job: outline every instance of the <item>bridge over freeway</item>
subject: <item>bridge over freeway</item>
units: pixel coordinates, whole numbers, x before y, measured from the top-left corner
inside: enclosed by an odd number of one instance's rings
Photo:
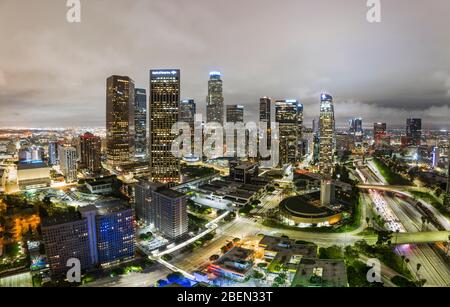
[[[432,232],[427,232],[405,233],[394,233],[391,240],[392,244],[423,244],[443,242],[448,242],[450,235],[450,231],[434,231]],[[377,235],[367,235],[362,238],[370,244],[375,244],[377,240]]]

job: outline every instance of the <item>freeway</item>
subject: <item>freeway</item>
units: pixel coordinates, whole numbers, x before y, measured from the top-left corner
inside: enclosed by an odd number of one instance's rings
[[[370,244],[375,244],[378,238],[376,235],[361,235],[362,230],[366,227],[365,220],[367,205],[363,209],[361,226],[357,230],[347,233],[316,233],[287,228],[268,227],[258,223],[258,219],[250,219],[239,217],[235,220],[216,229],[217,235],[213,240],[203,247],[195,250],[188,255],[184,254],[175,254],[171,263],[176,269],[188,272],[205,269],[210,263],[209,257],[220,252],[221,247],[235,238],[247,239],[257,241],[261,235],[283,236],[284,235],[296,240],[308,241],[324,247],[335,245],[346,246],[351,245],[360,240],[365,240]],[[402,232],[394,234],[393,243],[400,245],[399,251],[411,260],[409,266],[412,272],[416,271],[417,263],[422,263],[420,277],[428,280],[427,285],[448,285],[446,274],[450,279],[450,273],[447,273],[445,261],[427,244],[447,241],[450,234],[450,231],[437,231],[430,225],[428,231],[422,232],[421,214],[411,205],[396,198],[377,193],[385,208],[390,210],[393,220],[399,225]],[[370,190],[386,189],[385,191],[394,191],[392,187],[379,185],[377,175],[365,167],[362,172],[367,181],[363,188]],[[257,210],[257,214],[262,215],[269,210],[275,207],[280,198],[279,194],[274,196],[269,195],[262,199],[262,206]],[[368,195],[364,195],[364,204],[371,202]]]
[[[368,169],[359,169],[366,176],[365,185],[358,186],[364,189],[368,189],[372,195],[378,195],[374,199],[376,205],[382,205],[382,210],[377,206],[378,212],[387,222],[386,227],[391,230],[398,232],[394,237],[393,241],[397,244],[402,244],[397,246],[397,252],[408,260],[408,266],[411,272],[416,273],[416,278],[427,280],[426,286],[446,286],[450,285],[450,267],[448,261],[438,254],[430,243],[434,243],[448,240],[448,232],[439,232],[432,224],[426,225],[422,222],[423,213],[414,206],[415,201],[409,193],[403,192],[409,187],[396,187],[379,184],[385,182],[380,173],[373,166]],[[394,196],[394,193],[406,196],[409,202]],[[442,221],[447,219],[435,210],[436,217]],[[425,230],[425,225],[430,232],[420,232]],[[386,212],[389,212],[390,218],[386,218]],[[417,268],[420,263],[421,269],[418,273]],[[393,192],[388,194],[381,192]]]

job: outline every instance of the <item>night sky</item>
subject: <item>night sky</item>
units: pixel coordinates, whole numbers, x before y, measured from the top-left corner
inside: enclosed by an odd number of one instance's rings
[[[378,121],[387,122],[389,126],[404,126],[408,117],[423,117],[425,128],[450,129],[450,0],[382,0],[382,22],[373,24],[366,22],[367,0],[82,0],[82,23],[73,25],[66,21],[66,0],[0,0],[0,127],[36,127],[105,126],[105,79],[112,74],[128,75],[135,80],[138,87],[148,88],[148,71],[153,68],[181,68],[183,98],[194,98],[202,111],[205,106],[209,70],[219,70],[223,73],[225,104],[245,104],[249,120],[257,114],[259,96],[300,99],[305,105],[306,125],[319,114],[319,93],[325,91],[334,95],[338,126],[344,126],[350,117],[363,117],[367,127]]]

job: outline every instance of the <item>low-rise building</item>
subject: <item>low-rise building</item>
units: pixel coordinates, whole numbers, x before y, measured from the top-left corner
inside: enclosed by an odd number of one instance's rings
[[[19,189],[22,190],[26,190],[49,187],[51,183],[50,176],[50,172],[51,168],[46,164],[42,162],[36,163],[19,163],[17,167],[17,174]]]
[[[227,278],[237,281],[244,281],[250,274],[253,268],[254,260],[254,251],[240,247],[234,247],[229,251],[221,257],[213,264],[209,266],[208,271],[220,277]]]
[[[307,258],[301,260],[292,283],[292,287],[348,287],[348,284],[346,268],[344,260],[334,260],[312,259],[305,259]]]

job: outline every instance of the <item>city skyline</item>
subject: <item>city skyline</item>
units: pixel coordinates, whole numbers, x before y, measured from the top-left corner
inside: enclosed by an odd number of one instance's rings
[[[383,3],[383,21],[378,24],[369,24],[365,18],[367,8],[364,1],[349,1],[344,4],[337,4],[330,1],[287,1],[283,7],[275,7],[274,1],[258,2],[258,11],[253,11],[253,0],[240,4],[236,11],[233,1],[225,3],[199,1],[189,6],[177,1],[161,3],[135,1],[127,12],[120,2],[102,1],[83,3],[81,24],[70,24],[65,21],[66,6],[55,1],[48,0],[35,3],[4,1],[1,5],[0,33],[9,38],[0,51],[0,111],[10,115],[0,121],[0,127],[102,127],[104,122],[104,79],[112,74],[125,75],[136,81],[136,87],[148,90],[148,70],[174,66],[182,71],[181,98],[193,98],[205,119],[208,73],[219,70],[222,74],[225,105],[244,105],[250,120],[257,120],[259,97],[269,96],[275,99],[297,99],[305,106],[305,124],[318,117],[317,98],[322,91],[332,93],[339,108],[336,112],[336,127],[344,127],[351,117],[363,117],[365,127],[370,127],[373,123],[383,121],[390,127],[404,127],[406,118],[423,118],[423,129],[449,129],[450,106],[450,63],[447,55],[450,49],[446,34],[449,22],[444,15],[449,6],[448,1],[434,0],[432,5],[402,1]],[[100,47],[94,37],[102,37],[119,28],[115,37]],[[174,19],[170,9],[176,7],[184,13],[182,18]],[[147,31],[147,27],[159,24],[161,32]],[[4,33],[9,28],[19,34],[14,38]],[[24,16],[23,21],[10,19],[19,12]],[[106,6],[110,15],[106,18],[100,14]],[[204,31],[212,24],[218,24],[213,31]],[[22,41],[27,41],[27,48],[19,48]],[[284,23],[280,24],[270,21],[283,18]],[[173,48],[181,43],[185,48]],[[273,17],[266,22],[265,15]],[[228,21],[230,16],[234,21],[231,25]],[[116,19],[119,13],[125,16]]]

